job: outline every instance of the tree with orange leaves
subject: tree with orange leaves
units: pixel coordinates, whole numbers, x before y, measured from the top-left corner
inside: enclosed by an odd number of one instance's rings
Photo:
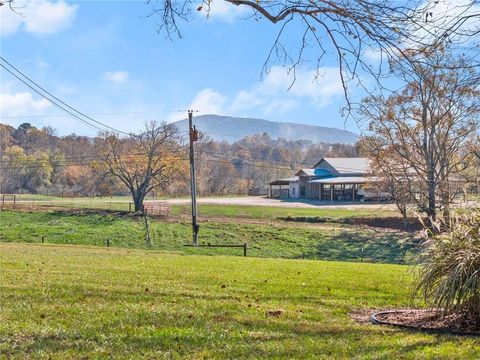
[[[99,151],[102,161],[94,166],[105,171],[105,176],[112,176],[118,178],[128,189],[132,196],[136,212],[141,211],[144,199],[151,191],[168,186],[175,178],[181,174],[184,167],[184,150],[178,140],[176,127],[168,124],[152,121],[145,124],[145,128],[141,133],[122,138],[116,133],[104,133],[99,142]]]

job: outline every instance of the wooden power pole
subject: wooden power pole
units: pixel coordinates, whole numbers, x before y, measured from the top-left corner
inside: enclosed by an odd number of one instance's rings
[[[199,226],[197,222],[197,216],[196,193],[196,180],[195,167],[194,146],[194,142],[198,140],[198,132],[193,125],[193,110],[188,110],[189,126],[189,134],[190,156],[190,171],[191,193],[192,221],[193,245],[198,245],[198,238]]]

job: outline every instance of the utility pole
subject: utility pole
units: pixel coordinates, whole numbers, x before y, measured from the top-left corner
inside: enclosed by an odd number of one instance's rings
[[[193,241],[193,245],[198,245],[198,238],[199,226],[197,222],[197,217],[196,194],[196,180],[195,169],[194,146],[194,142],[198,140],[198,132],[193,125],[193,110],[188,110],[189,126],[189,134],[190,156],[190,170],[191,192],[192,221]]]

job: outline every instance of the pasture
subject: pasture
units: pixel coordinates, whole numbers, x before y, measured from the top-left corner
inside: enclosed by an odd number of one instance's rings
[[[397,231],[356,226],[333,222],[315,224],[263,221],[255,223],[224,219],[224,221],[212,220],[201,223],[199,242],[205,244],[247,244],[248,256],[261,257],[304,258],[308,259],[392,263],[411,263],[418,251],[419,240],[413,234]],[[18,242],[41,243],[43,238],[44,243],[104,246],[108,244],[113,247],[145,248],[145,230],[143,218],[126,213],[117,213],[82,210],[49,210],[35,211],[25,210],[19,211],[5,210],[0,212],[0,242]],[[183,219],[167,221],[150,219],[150,232],[153,244],[153,249],[179,252],[184,254],[241,255],[241,249],[218,248],[214,249],[188,248],[183,246],[191,241],[191,224]],[[345,217],[344,210],[336,210],[342,212]]]
[[[331,206],[326,204],[322,205],[312,205],[308,203],[296,202],[284,202],[277,200],[267,199],[259,197],[237,197],[233,198],[225,197],[223,204],[209,203],[219,198],[200,198],[198,204],[199,216],[206,218],[217,217],[230,218],[240,218],[270,220],[275,220],[280,217],[324,216],[336,218],[347,218],[380,215],[384,217],[398,216],[391,204],[351,204]],[[132,201],[131,197],[127,196],[98,197],[64,197],[29,194],[16,194],[16,208],[34,208],[87,209],[122,211],[129,212],[129,205]],[[160,197],[148,197],[145,201],[168,201],[172,216],[184,218],[190,216],[191,211],[188,198],[167,199]],[[13,206],[13,200],[12,196],[6,196],[5,205],[9,208]],[[258,206],[264,203],[270,206]]]
[[[480,339],[433,335],[357,323],[351,319],[350,312],[364,309],[415,306],[423,305],[412,301],[410,289],[411,271],[407,266],[395,265],[229,257],[184,256],[167,252],[81,246],[2,243],[0,247],[1,289],[0,353],[2,357],[18,359],[33,358],[58,358],[67,359],[90,358],[108,359],[157,358],[234,358],[343,359],[472,359],[480,357]]]

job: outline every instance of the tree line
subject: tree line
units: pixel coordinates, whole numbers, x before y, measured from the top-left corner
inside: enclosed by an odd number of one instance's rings
[[[130,194],[142,187],[146,170],[150,171],[147,182],[143,183],[145,192],[173,196],[189,194],[189,175],[185,140],[173,125],[157,122],[148,122],[140,132],[126,136],[113,133],[100,133],[94,137],[74,135],[59,136],[53,128],[47,127],[40,129],[28,123],[22,124],[16,128],[6,124],[0,124],[0,148],[1,154],[0,193],[36,193],[69,196],[104,195],[121,195]],[[195,144],[197,167],[198,190],[200,195],[223,194],[247,194],[249,189],[266,187],[269,182],[277,178],[290,176],[301,167],[310,167],[324,156],[337,157],[347,157],[358,156],[358,150],[354,144],[339,144],[313,143],[307,140],[290,141],[283,139],[273,139],[265,133],[246,137],[236,142],[214,141],[205,134],[201,134],[200,141]]]

